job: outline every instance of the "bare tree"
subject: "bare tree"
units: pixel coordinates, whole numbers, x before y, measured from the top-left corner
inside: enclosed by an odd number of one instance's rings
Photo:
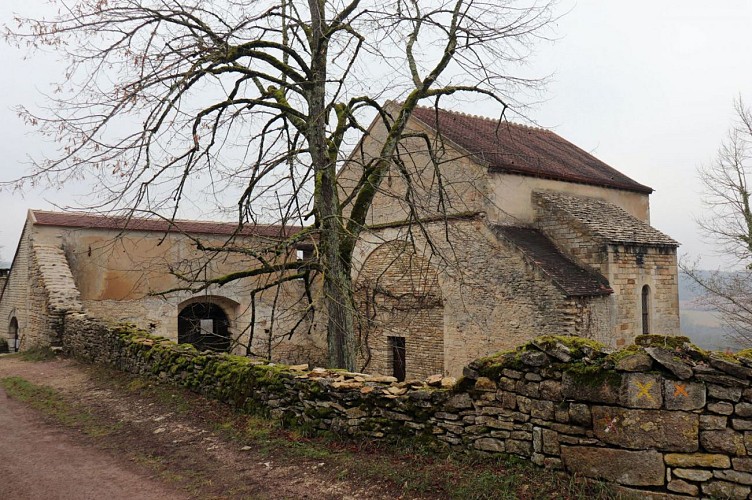
[[[320,272],[328,321],[329,364],[354,369],[355,349],[351,271],[353,250],[372,202],[390,166],[396,163],[410,114],[420,102],[437,105],[440,98],[463,93],[496,101],[502,113],[518,103],[513,96],[522,87],[534,88],[538,82],[510,76],[510,66],[523,62],[534,39],[543,35],[552,15],[551,0],[306,0],[56,0],[60,13],[52,19],[19,19],[18,27],[8,32],[8,39],[20,45],[52,49],[65,55],[70,65],[64,81],[52,96],[46,113],[20,112],[26,121],[60,144],[60,156],[39,160],[31,173],[17,182],[45,180],[56,184],[83,177],[96,177],[104,194],[95,207],[150,211],[172,219],[180,215],[185,203],[212,203],[221,210],[234,212],[240,227],[262,222],[305,226],[262,250],[228,243],[220,248],[199,246],[202,250],[234,252],[255,258],[257,267],[199,282],[198,288],[271,272],[284,281]],[[375,115],[389,131],[377,157],[364,165],[362,178],[343,200],[336,174],[355,136],[368,133],[367,124]],[[305,262],[274,258],[303,240],[317,242],[316,258]]]
[[[705,236],[716,245],[720,253],[735,260],[744,270],[732,271],[699,272],[694,265],[683,263],[681,268],[703,290],[706,303],[719,311],[723,321],[731,330],[733,339],[743,346],[752,346],[752,211],[750,207],[750,184],[752,172],[752,113],[740,97],[734,101],[736,121],[729,131],[728,136],[719,149],[716,160],[698,171],[704,187],[703,201],[708,214],[697,221]]]

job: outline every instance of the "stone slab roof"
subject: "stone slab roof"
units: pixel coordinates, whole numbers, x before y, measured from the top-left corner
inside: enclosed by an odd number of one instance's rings
[[[38,266],[45,289],[48,295],[48,306],[51,311],[60,313],[69,312],[83,312],[84,310],[77,287],[64,252],[61,248],[49,245],[33,244],[33,254]]]
[[[480,163],[488,165],[490,172],[500,172],[621,189],[650,194],[653,188],[638,183],[570,142],[550,131],[483,117],[418,106],[411,115],[430,128],[439,131],[443,136],[475,157]]]
[[[605,201],[593,198],[575,196],[551,192],[534,192],[533,197],[534,201],[550,209],[561,211],[584,226],[588,232],[610,243],[629,245],[640,245],[674,247],[678,247],[679,243],[663,233],[618,207]]]
[[[545,274],[568,296],[594,296],[607,295],[613,293],[606,278],[594,271],[584,267],[580,266],[561,253],[549,239],[539,231],[527,227],[505,226],[495,226],[494,231],[498,236],[512,243],[533,263]]]
[[[139,231],[169,233],[180,233],[229,236],[237,234],[245,236],[257,236],[273,238],[285,237],[295,234],[301,230],[301,226],[259,225],[248,225],[239,230],[236,223],[182,220],[150,219],[134,217],[96,215],[78,212],[56,212],[36,210],[31,210],[33,224],[39,226],[53,226],[57,227]]]

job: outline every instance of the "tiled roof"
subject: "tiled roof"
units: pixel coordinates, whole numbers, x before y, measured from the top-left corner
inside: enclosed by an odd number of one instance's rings
[[[480,163],[488,165],[490,172],[502,172],[620,189],[651,194],[652,188],[640,184],[556,134],[550,131],[487,118],[442,110],[437,111],[433,108],[417,107],[411,115],[431,128],[439,131],[446,138],[477,158]]]
[[[624,210],[610,203],[598,199],[574,196],[551,192],[534,192],[533,198],[550,209],[561,211],[585,226],[588,232],[611,243],[631,245],[645,245],[676,247],[680,244],[668,236],[633,216]]]
[[[562,254],[548,238],[540,232],[531,228],[508,226],[495,226],[496,234],[514,244],[531,261],[536,265],[568,296],[590,296],[607,295],[613,293],[606,278],[594,271],[580,266]]]
[[[245,225],[240,232],[236,223],[178,220],[171,221],[160,219],[151,219],[132,217],[96,215],[78,212],[56,212],[32,210],[34,225],[76,228],[83,228],[117,230],[198,234],[230,236],[234,234],[274,238],[290,236],[301,230],[300,226],[257,225]]]

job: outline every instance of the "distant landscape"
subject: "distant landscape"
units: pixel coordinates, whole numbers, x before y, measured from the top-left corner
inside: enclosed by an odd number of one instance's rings
[[[707,304],[702,304],[702,295],[692,280],[685,273],[679,273],[679,280],[680,319],[682,333],[692,339],[693,343],[705,349],[726,351],[727,349],[738,350],[747,346],[741,346],[728,338],[728,328],[723,325],[716,311],[708,308]]]

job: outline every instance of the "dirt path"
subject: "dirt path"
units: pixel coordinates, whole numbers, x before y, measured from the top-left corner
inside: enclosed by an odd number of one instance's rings
[[[240,443],[224,438],[213,429],[218,423],[238,417],[221,405],[198,397],[186,403],[184,394],[171,394],[174,400],[158,401],[140,396],[138,388],[113,388],[112,381],[104,384],[100,378],[108,376],[65,359],[35,363],[23,361],[17,357],[0,356],[0,378],[19,377],[38,385],[52,387],[78,407],[90,413],[95,427],[64,426],[0,392],[0,498],[27,499],[94,499],[263,498],[394,498],[393,492],[380,490],[378,484],[351,485],[324,472],[325,463],[315,457],[291,460],[268,450],[254,450]]]
[[[136,499],[173,500],[187,497],[171,492],[158,482],[142,473],[132,471],[118,459],[89,445],[80,445],[64,432],[42,421],[36,413],[25,406],[7,397],[4,391],[0,388],[0,427],[3,431],[0,443],[0,498],[15,499],[105,499],[115,500]]]

